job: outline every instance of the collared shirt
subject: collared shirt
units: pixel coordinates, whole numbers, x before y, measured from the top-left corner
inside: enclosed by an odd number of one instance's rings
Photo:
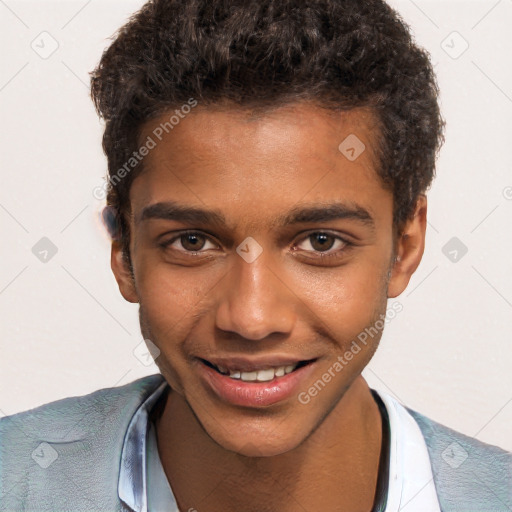
[[[435,488],[428,451],[421,431],[415,420],[400,403],[389,395],[380,391],[372,390],[383,401],[389,421],[389,460],[386,502],[382,512],[441,512]],[[149,413],[167,387],[165,380],[141,405],[130,422],[123,445],[118,486],[119,498],[135,512],[179,512],[175,499],[159,458],[154,424],[149,419]]]

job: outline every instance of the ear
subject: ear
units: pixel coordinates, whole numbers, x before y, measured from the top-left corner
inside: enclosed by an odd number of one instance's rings
[[[393,298],[398,296],[404,291],[408,284],[412,275],[418,267],[424,252],[426,228],[427,200],[425,195],[420,195],[416,203],[414,213],[412,218],[408,220],[400,231],[398,237],[396,251],[396,259],[393,265],[390,278],[388,284],[388,298]]]
[[[111,249],[111,267],[119,287],[119,289],[122,295],[128,302],[135,303],[139,302],[138,296],[136,291],[135,284],[131,271],[123,255],[122,244],[117,241],[113,241]]]

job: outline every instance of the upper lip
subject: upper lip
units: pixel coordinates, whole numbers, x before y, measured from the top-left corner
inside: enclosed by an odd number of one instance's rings
[[[284,366],[294,365],[300,362],[315,360],[317,358],[309,358],[280,355],[269,356],[254,358],[248,358],[240,356],[205,358],[198,358],[230,371],[240,371],[247,372]]]

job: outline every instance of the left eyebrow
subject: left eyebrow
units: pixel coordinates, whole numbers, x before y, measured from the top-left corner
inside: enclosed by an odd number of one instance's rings
[[[343,219],[355,220],[364,224],[371,228],[375,228],[375,222],[369,211],[361,206],[354,203],[335,202],[322,205],[315,204],[310,206],[298,206],[283,216],[277,219],[277,223],[283,225],[288,225],[302,223],[317,223],[326,222]]]

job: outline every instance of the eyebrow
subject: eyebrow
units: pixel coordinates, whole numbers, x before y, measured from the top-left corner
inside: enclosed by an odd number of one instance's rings
[[[168,202],[162,202],[151,205],[144,208],[141,213],[135,221],[136,224],[143,221],[153,219],[173,220],[188,223],[213,224],[224,226],[226,225],[226,220],[223,214],[217,210],[207,210],[189,206],[181,205],[175,202],[170,201]]]
[[[354,203],[332,202],[333,203],[296,206],[283,215],[272,220],[272,227],[283,226],[305,223],[318,223],[344,219],[355,220],[373,229],[375,225],[374,219],[367,209]],[[171,220],[194,224],[209,224],[224,228],[228,224],[224,215],[218,210],[213,209],[209,210],[183,205],[172,201],[167,202],[161,202],[148,206],[143,209],[135,223],[153,219]]]
[[[301,223],[317,223],[343,219],[356,220],[370,227],[374,227],[375,223],[373,218],[369,211],[361,206],[354,203],[333,202],[323,205],[301,206],[294,208],[287,214],[277,221],[282,225],[291,225]]]

